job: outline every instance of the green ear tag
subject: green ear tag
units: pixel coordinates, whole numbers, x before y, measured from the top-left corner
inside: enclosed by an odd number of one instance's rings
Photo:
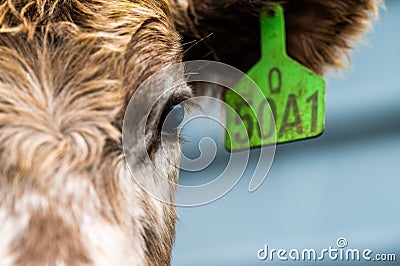
[[[325,121],[325,82],[323,78],[288,56],[286,52],[286,39],[283,9],[280,5],[274,5],[274,12],[270,12],[261,16],[261,60],[249,70],[248,75],[259,87],[262,93],[256,91],[254,85],[249,92],[249,86],[244,85],[239,81],[235,88],[226,94],[226,102],[240,117],[235,116],[232,111],[227,110],[227,127],[226,148],[232,151],[258,147],[278,143],[284,143],[318,136],[323,133]],[[272,110],[276,128],[272,130],[273,120],[268,117]]]

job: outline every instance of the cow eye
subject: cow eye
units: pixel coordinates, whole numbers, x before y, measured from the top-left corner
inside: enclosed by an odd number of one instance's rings
[[[176,133],[177,130],[179,126],[183,121],[185,116],[185,108],[183,105],[183,103],[179,103],[171,106],[165,109],[162,114],[160,118],[160,121],[158,126],[158,130],[163,133],[171,134]]]

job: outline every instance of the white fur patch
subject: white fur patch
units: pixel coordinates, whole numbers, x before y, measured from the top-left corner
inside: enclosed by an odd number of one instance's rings
[[[0,244],[0,266],[8,266],[13,264],[15,258],[14,254],[11,254],[9,249],[11,243],[16,236],[23,232],[27,225],[29,220],[29,215],[23,215],[17,218],[10,215],[9,210],[4,206],[0,206],[0,235],[1,239]]]

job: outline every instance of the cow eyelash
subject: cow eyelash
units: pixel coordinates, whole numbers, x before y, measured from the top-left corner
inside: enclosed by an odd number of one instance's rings
[[[179,127],[184,120],[186,114],[196,109],[201,108],[193,102],[189,100],[191,96],[186,94],[180,95],[178,94],[171,97],[165,105],[164,109],[160,117],[157,128],[160,133],[164,133],[172,135],[176,134]]]
[[[193,95],[183,94],[178,94],[171,97],[164,106],[163,110],[158,119],[156,123],[158,123],[156,130],[153,134],[149,141],[147,145],[147,151],[149,155],[154,154],[158,149],[161,142],[161,135],[165,133],[164,137],[172,137],[174,141],[184,142],[185,140],[181,135],[178,127],[172,132],[162,132],[162,126],[167,115],[171,108],[177,105],[181,105],[185,114],[186,114],[201,107],[197,105],[192,101],[188,100]]]

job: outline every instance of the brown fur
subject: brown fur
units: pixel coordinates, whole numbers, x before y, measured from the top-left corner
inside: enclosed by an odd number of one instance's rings
[[[11,243],[11,251],[21,255],[16,258],[15,265],[45,265],[50,262],[54,262],[54,258],[65,258],[65,263],[68,265],[90,264],[92,262],[86,253],[84,248],[81,243],[75,240],[75,239],[79,233],[79,228],[67,225],[60,216],[47,213],[44,215],[40,213],[36,213],[30,220],[29,224],[25,231],[21,234],[20,238],[15,239],[14,243]],[[45,241],[40,241],[41,239],[45,239]],[[30,254],[28,256],[24,254]]]
[[[10,257],[11,265],[54,265],[61,262],[70,265],[88,265],[96,263],[94,255],[107,241],[89,245],[90,235],[82,226],[89,219],[90,225],[104,224],[112,226],[137,256],[137,264],[164,265],[169,264],[175,230],[176,212],[173,206],[160,203],[138,187],[126,172],[121,143],[121,131],[123,115],[129,100],[136,88],[148,77],[164,66],[182,61],[183,55],[187,59],[211,58],[220,60],[246,70],[257,59],[259,43],[257,15],[262,8],[272,2],[256,0],[237,1],[189,0],[188,4],[162,0],[94,0],[90,1],[68,0],[2,0],[0,8],[0,230],[15,222],[15,227],[1,254]],[[283,3],[286,12],[288,33],[288,50],[290,55],[319,73],[325,72],[328,67],[342,66],[352,42],[367,28],[370,14],[376,13],[376,3],[372,0],[351,0],[326,1],[312,0],[288,0]],[[183,53],[181,43],[204,38],[213,34]],[[165,175],[176,182],[177,169],[166,169]],[[155,114],[159,114],[163,108],[160,104]]]
[[[175,12],[175,16],[181,18],[176,20],[178,29],[183,32],[185,42],[190,43],[194,40],[204,40],[187,51],[185,55],[185,60],[198,59],[216,59],[228,63],[246,72],[258,60],[260,48],[259,33],[259,22],[258,18],[260,10],[275,2],[280,2],[284,6],[287,32],[287,47],[289,55],[321,75],[333,67],[344,67],[348,61],[348,50],[353,47],[353,42],[358,40],[369,27],[373,17],[377,15],[377,4],[381,1],[373,0],[279,0],[261,1],[247,0],[243,1],[235,0],[220,1],[206,0],[189,0],[186,6],[182,5],[180,10]]]

